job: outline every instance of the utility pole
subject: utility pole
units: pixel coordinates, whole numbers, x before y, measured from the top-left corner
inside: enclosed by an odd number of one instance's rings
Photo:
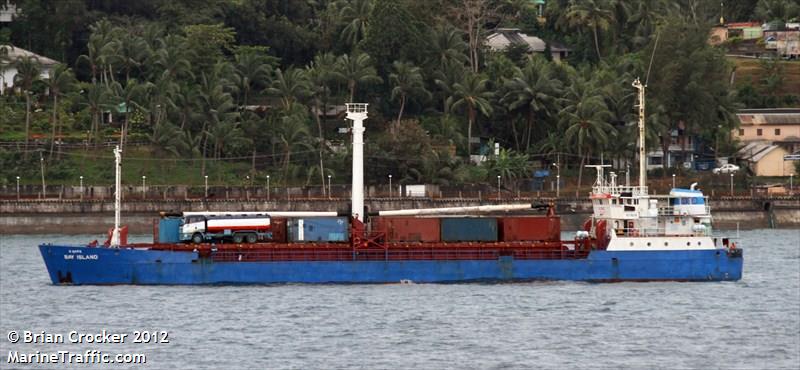
[[[42,152],[40,150],[40,164],[41,170],[42,190],[42,198],[46,198],[46,187],[44,171],[44,161]]]

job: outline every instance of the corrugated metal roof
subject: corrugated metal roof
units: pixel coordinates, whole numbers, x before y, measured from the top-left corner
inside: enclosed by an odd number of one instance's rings
[[[0,48],[5,48],[8,52],[8,58],[13,61],[17,60],[18,58],[25,57],[36,57],[41,65],[51,65],[58,64],[58,62],[49,58],[42,56],[21,48],[10,45],[0,45]]]
[[[800,125],[800,110],[793,112],[790,110],[779,112],[740,113],[736,114],[742,124],[743,125],[760,125],[764,124],[769,125]]]
[[[761,27],[760,23],[756,22],[732,22],[734,23],[729,23],[725,25],[728,29],[732,28],[734,29],[739,28],[746,28]]]
[[[771,152],[780,147],[777,145],[773,145],[767,142],[752,142],[743,147],[738,152],[740,158],[746,160],[753,162],[758,162],[765,156]]]
[[[509,28],[497,28],[495,32],[489,35],[486,40],[488,46],[493,50],[500,51],[512,44],[523,45],[527,45],[530,50],[536,52],[541,52],[545,50],[546,44],[542,39],[522,33],[519,29]]]

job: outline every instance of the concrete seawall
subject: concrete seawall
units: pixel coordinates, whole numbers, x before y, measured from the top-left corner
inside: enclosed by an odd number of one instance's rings
[[[113,222],[113,202],[100,200],[83,201],[75,200],[2,200],[0,204],[0,234],[41,234],[52,233],[69,234],[82,233],[103,234]],[[204,200],[127,201],[123,203],[123,224],[128,225],[132,233],[152,233],[153,223],[160,211],[177,212],[188,210],[201,211],[255,211],[270,210],[293,211],[328,211],[347,210],[350,204],[344,199],[306,199],[302,200],[245,201],[241,200]],[[714,227],[719,229],[752,228],[800,228],[800,197],[764,198],[712,198],[709,202],[714,214]],[[491,201],[476,199],[375,198],[365,200],[369,210],[380,210],[469,206],[505,203],[538,203],[555,201],[549,198],[535,199],[507,199],[499,201]],[[576,230],[591,213],[591,203],[584,199],[561,199],[556,203],[558,212],[562,217],[562,230]]]

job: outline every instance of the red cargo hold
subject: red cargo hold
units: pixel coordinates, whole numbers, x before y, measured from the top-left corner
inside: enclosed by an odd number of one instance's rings
[[[502,217],[498,218],[500,233],[499,237],[501,241],[556,241],[560,240],[560,218],[557,216],[547,217],[549,216],[531,216],[527,217]]]
[[[376,217],[372,219],[373,231],[385,231],[387,241],[407,241],[430,242],[440,242],[440,220],[436,218],[398,217]]]

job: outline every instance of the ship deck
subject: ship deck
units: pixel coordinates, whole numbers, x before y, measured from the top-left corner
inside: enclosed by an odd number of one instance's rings
[[[240,244],[132,244],[121,247],[140,249],[183,252],[197,252],[201,258],[207,258],[215,262],[246,262],[283,261],[334,261],[431,260],[495,260],[506,255],[515,259],[586,259],[590,250],[588,244],[577,241],[551,241],[549,242],[438,242],[434,243],[418,242],[392,242],[356,247],[347,242],[337,243],[264,243]]]

